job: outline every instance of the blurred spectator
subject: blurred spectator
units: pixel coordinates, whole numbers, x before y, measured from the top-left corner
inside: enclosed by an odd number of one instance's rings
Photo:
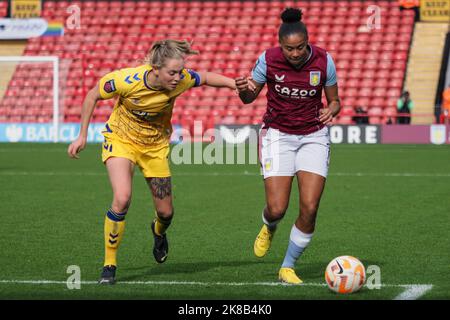
[[[450,111],[450,85],[443,91],[442,98],[442,109]]]
[[[397,105],[398,112],[402,114],[408,114],[404,116],[399,116],[397,119],[397,123],[400,124],[410,124],[410,115],[411,111],[413,108],[413,103],[411,99],[408,91],[405,91],[398,100]]]
[[[368,119],[368,115],[366,110],[363,107],[359,106],[355,109],[356,116],[355,114],[355,117],[354,115],[352,120],[356,123],[354,124],[367,124],[369,123]]]
[[[439,123],[442,124],[449,125],[450,121],[450,111],[447,109],[442,109],[441,115],[440,116]]]
[[[415,22],[421,21],[420,20],[420,0],[398,0],[400,11],[407,10],[414,10],[415,14]]]

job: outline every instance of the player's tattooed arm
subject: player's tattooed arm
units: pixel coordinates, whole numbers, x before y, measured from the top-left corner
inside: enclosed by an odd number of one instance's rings
[[[150,186],[152,193],[154,197],[159,199],[163,199],[166,197],[171,195],[171,177],[166,177],[164,178],[153,178],[149,179],[150,181],[148,182]]]

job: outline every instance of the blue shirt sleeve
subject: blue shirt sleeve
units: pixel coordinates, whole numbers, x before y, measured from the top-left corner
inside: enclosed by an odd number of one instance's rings
[[[196,71],[189,69],[187,69],[187,70],[193,79],[195,79],[195,82],[194,87],[198,87],[199,86],[201,81],[200,76]]]
[[[267,79],[266,77],[267,73],[267,66],[265,56],[265,52],[263,52],[259,57],[255,64],[255,65],[252,71],[252,78],[258,83],[262,84],[266,83]]]
[[[327,53],[327,77],[326,81],[325,86],[332,86],[336,84],[337,82],[336,68],[333,60],[330,54]]]

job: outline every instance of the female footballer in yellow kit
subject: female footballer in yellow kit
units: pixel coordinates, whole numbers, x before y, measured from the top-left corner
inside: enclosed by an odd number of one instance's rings
[[[170,225],[174,212],[172,202],[171,177],[168,160],[170,138],[172,130],[171,117],[175,99],[190,88],[205,84],[209,86],[235,88],[234,80],[218,74],[207,72],[195,72],[184,67],[185,59],[188,55],[197,54],[187,41],[166,40],[155,42],[149,52],[147,64],[134,68],[121,69],[107,74],[88,93],[83,104],[81,115],[81,128],[79,136],[68,148],[68,153],[71,158],[78,158],[78,154],[86,145],[88,127],[96,102],[103,99],[119,97],[103,132],[105,139],[102,148],[102,159],[106,166],[113,192],[111,208],[106,213],[104,229],[105,245],[105,261],[99,284],[114,284],[117,264],[116,256],[118,247],[124,232],[126,214],[131,202],[133,172],[136,165],[140,168],[152,193],[156,214],[151,226],[154,237],[153,256],[158,263],[162,263],[167,259],[168,245],[166,230]]]

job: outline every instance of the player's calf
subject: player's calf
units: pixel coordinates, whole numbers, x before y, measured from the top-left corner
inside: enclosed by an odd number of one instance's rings
[[[167,238],[166,231],[169,226],[171,222],[172,216],[168,219],[163,219],[157,215],[153,221],[151,227],[152,232],[154,237],[154,241],[153,254],[155,259],[158,263],[162,263],[166,261],[168,254],[169,249],[168,246],[168,242]]]

